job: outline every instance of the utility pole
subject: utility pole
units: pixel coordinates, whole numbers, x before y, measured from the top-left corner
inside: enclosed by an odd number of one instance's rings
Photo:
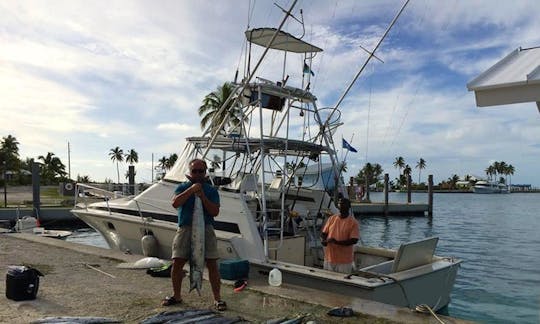
[[[7,168],[7,162],[4,158],[3,165],[3,172],[4,190],[4,207],[7,208],[7,174],[6,170]],[[6,155],[7,157],[7,154]]]
[[[70,145],[69,141],[67,142],[68,146],[67,144],[68,150],[68,177],[71,181],[70,163]]]

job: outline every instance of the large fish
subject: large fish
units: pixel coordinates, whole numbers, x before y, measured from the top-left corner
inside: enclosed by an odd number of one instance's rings
[[[202,280],[205,261],[205,230],[204,213],[201,199],[195,195],[195,200],[192,221],[191,246],[190,267],[190,292],[194,289],[196,289],[199,295],[202,287]]]

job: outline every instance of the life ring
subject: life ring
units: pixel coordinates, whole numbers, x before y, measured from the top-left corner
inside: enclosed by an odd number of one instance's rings
[[[71,183],[66,183],[64,187],[64,188],[66,191],[70,191],[73,190],[73,184]]]

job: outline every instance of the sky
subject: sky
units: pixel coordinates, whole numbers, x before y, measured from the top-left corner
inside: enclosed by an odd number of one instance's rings
[[[201,134],[197,110],[204,96],[226,81],[232,81],[238,67],[243,67],[244,31],[249,28],[277,27],[284,14],[272,1],[223,0],[219,1],[0,1],[0,137],[16,136],[21,159],[34,158],[52,151],[68,167],[72,178],[88,175],[92,181],[117,180],[116,166],[108,154],[117,145],[127,153],[131,148],[139,153],[136,182],[151,182],[153,175],[152,168],[161,157],[180,152],[187,137]],[[347,154],[348,176],[356,175],[366,162],[379,163],[392,180],[399,174],[393,163],[399,155],[411,166],[413,181],[418,182],[417,163],[421,157],[427,162],[419,180],[425,182],[428,174],[433,174],[435,184],[456,175],[485,176],[485,169],[495,161],[503,161],[515,167],[512,183],[540,185],[539,159],[540,115],[534,103],[477,108],[473,93],[467,90],[466,84],[515,49],[540,46],[540,7],[535,0],[469,0],[412,0],[376,52],[378,58],[370,61],[339,108],[343,124],[334,135],[334,140],[347,139],[359,152]],[[318,107],[333,107],[369,55],[362,48],[372,50],[404,2],[375,0],[305,1],[296,4],[293,14],[301,21],[301,8],[305,29],[304,40],[324,49],[313,60],[312,92],[318,97]],[[261,76],[280,77],[283,54],[273,51],[259,71]],[[283,29],[300,38],[304,30],[297,21],[289,19]],[[275,0],[280,7],[289,8],[293,1]],[[302,64],[290,54],[286,65]],[[120,166],[122,179],[128,167],[125,163]]]

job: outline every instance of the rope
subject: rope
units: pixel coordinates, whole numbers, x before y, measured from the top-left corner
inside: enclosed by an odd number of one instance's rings
[[[420,304],[422,305],[418,305],[415,307],[415,311],[422,313],[431,313],[439,323],[444,324],[445,324],[445,322],[441,320],[431,308],[426,304]]]

